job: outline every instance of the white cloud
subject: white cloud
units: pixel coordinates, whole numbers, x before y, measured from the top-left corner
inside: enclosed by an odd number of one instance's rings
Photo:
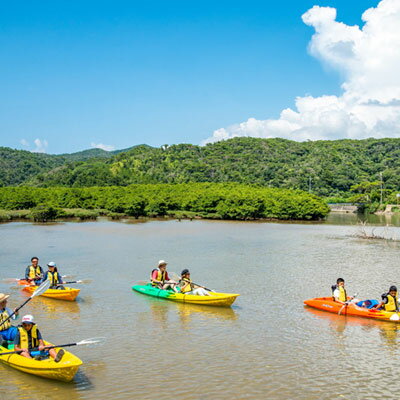
[[[29,147],[29,142],[25,139],[21,139],[20,142],[23,146],[28,147]]]
[[[41,140],[37,138],[37,139],[34,140],[34,143],[36,147],[32,152],[45,153],[48,146],[48,144],[47,140]]]
[[[92,149],[93,148],[99,148],[106,151],[111,151],[115,150],[115,146],[111,145],[107,145],[100,143],[97,144],[93,142],[91,144]]]
[[[280,137],[295,140],[307,140],[348,138],[387,137],[400,137],[400,131],[400,33],[400,0],[383,0],[375,7],[363,12],[362,19],[365,23],[363,27],[349,26],[336,20],[336,8],[315,6],[306,12],[302,17],[304,23],[314,28],[315,32],[309,44],[309,52],[323,63],[340,72],[343,77],[342,92],[340,96],[326,95],[319,97],[306,96],[296,98],[294,111],[289,108],[282,111],[279,119],[258,120],[251,118],[244,122],[225,128],[218,129],[204,143],[212,142],[238,136],[249,136],[269,138]]]

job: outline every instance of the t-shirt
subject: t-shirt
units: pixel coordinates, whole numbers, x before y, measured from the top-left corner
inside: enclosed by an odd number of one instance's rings
[[[14,339],[14,345],[20,345],[20,334],[19,329]],[[31,329],[28,333],[29,345],[29,351],[32,348],[31,343]],[[37,336],[38,340],[42,340],[42,338],[41,334],[39,330],[37,330]]]
[[[337,288],[336,288],[333,293],[333,295],[335,298],[339,298],[340,296],[340,290]]]
[[[159,270],[158,272],[158,270],[154,270],[152,274],[152,279],[157,280],[158,280],[157,278]],[[165,280],[170,280],[169,275],[168,277],[168,272],[165,272]]]

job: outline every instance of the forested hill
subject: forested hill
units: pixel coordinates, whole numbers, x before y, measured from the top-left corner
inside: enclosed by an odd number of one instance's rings
[[[247,184],[257,184],[265,186],[309,190],[310,184],[313,193],[325,196],[334,196],[349,192],[351,186],[363,182],[374,182],[379,180],[382,173],[385,189],[398,190],[400,186],[400,139],[380,139],[298,142],[280,139],[235,138],[230,140],[201,146],[183,144],[153,148],[145,145],[137,146],[128,151],[120,153],[108,159],[93,159],[83,162],[69,162],[50,171],[46,171],[34,176],[30,175],[25,183],[34,186],[71,186],[75,187],[94,186],[127,185],[134,183],[173,183],[196,182],[237,182]]]
[[[122,150],[108,151],[96,148],[73,153],[57,155],[53,155],[42,153],[36,153],[23,150],[17,150],[5,147],[0,147],[0,186],[9,186],[22,184],[40,173],[46,172],[63,165],[65,165],[69,162],[85,161],[91,159],[105,159],[110,158],[119,153],[125,151],[130,150],[131,148]]]

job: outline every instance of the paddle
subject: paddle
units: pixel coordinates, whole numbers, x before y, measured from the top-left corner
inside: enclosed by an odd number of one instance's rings
[[[21,280],[27,280],[24,278],[4,278],[2,281],[6,283],[12,283],[17,282]],[[62,275],[62,278],[68,278],[68,277],[72,278],[74,276],[70,275]]]
[[[355,298],[356,298],[357,294],[355,294],[350,300],[346,301],[339,311],[338,314],[339,315],[341,315],[341,313],[345,307],[347,307],[350,302]]]
[[[205,289],[206,290],[211,292],[215,292],[215,291],[204,286],[198,284],[194,282],[192,282],[192,284]],[[176,281],[178,281],[182,278],[174,272],[171,272],[172,278]]]
[[[50,349],[62,347],[62,348],[67,347],[85,345],[95,344],[104,341],[104,338],[92,338],[84,340],[83,340],[79,342],[60,345],[58,345],[46,346],[44,350],[48,350]],[[11,354],[19,354],[24,351],[22,350],[17,350],[19,351],[14,351],[2,353],[0,353],[0,356]],[[30,350],[30,352],[34,351],[38,351],[38,348],[34,348]]]
[[[65,284],[80,283],[89,283],[92,281],[89,279],[85,279],[87,280],[82,280],[70,281],[62,283],[57,284],[56,286],[64,285]]]
[[[24,306],[31,300],[35,297],[42,294],[43,293],[50,287],[50,282],[51,281],[47,280],[41,284],[32,294],[24,303],[15,309],[13,313],[0,324],[0,327],[4,324]]]

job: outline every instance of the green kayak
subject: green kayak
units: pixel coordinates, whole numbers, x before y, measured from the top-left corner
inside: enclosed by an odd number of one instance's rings
[[[184,303],[188,303],[205,305],[214,306],[231,306],[239,294],[209,292],[209,296],[192,295],[188,294],[177,293],[171,290],[163,290],[153,286],[150,284],[145,285],[136,285],[132,286],[133,290],[143,294],[151,296],[165,299]]]

